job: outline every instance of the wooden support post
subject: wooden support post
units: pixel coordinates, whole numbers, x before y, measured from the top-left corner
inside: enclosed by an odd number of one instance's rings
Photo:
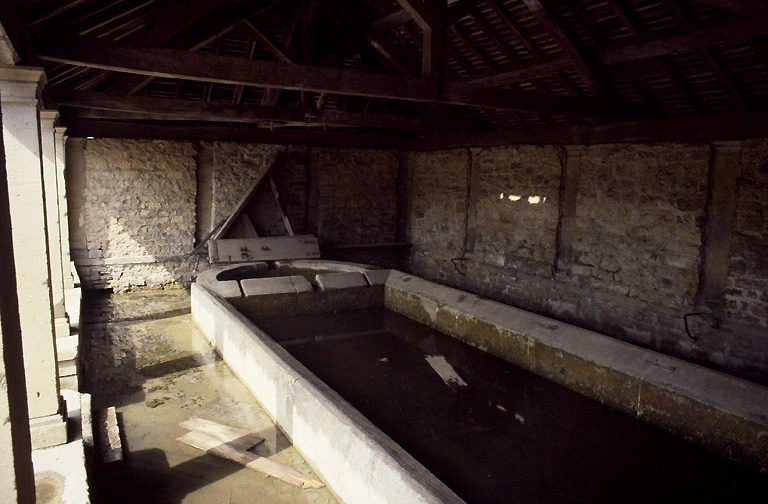
[[[565,149],[561,179],[560,200],[560,219],[556,239],[557,253],[554,267],[559,271],[566,271],[573,261],[573,237],[576,221],[576,210],[578,190],[581,168],[581,162],[584,146],[578,145],[567,145]]]
[[[735,218],[736,200],[736,185],[739,174],[739,161],[741,141],[712,142],[712,160],[711,164],[709,200],[707,208],[707,221],[704,231],[704,247],[702,275],[696,304],[717,315],[722,315],[724,310],[724,299],[727,282],[730,242]]]
[[[423,36],[423,50],[422,73],[423,77],[428,78],[438,79],[442,78],[444,53],[445,49],[445,20],[446,0],[429,0],[428,6],[429,10],[430,24],[424,29]]]

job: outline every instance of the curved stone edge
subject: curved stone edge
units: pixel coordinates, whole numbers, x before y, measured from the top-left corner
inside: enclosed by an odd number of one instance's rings
[[[768,473],[768,388],[754,383],[548,318],[393,270],[388,277],[385,286],[385,306],[391,309],[553,381],[761,472]]]
[[[192,317],[227,363],[331,489],[345,503],[387,503],[460,504],[465,502],[329,387],[321,381],[255,325],[237,311],[226,301],[198,284],[193,284],[191,290]]]

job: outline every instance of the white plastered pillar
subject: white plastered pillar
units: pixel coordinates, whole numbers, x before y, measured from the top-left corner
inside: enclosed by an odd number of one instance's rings
[[[63,280],[65,289],[70,289],[75,287],[70,253],[68,211],[68,204],[65,177],[65,164],[66,128],[58,126],[54,128],[55,142],[57,179],[59,210],[60,238],[62,262]]]
[[[61,243],[58,189],[54,127],[59,115],[57,110],[41,110],[40,115],[41,147],[43,168],[43,178],[45,198],[46,222],[49,256],[49,264],[55,332],[57,337],[69,336],[69,325],[65,309],[63,272],[61,252]]]
[[[39,114],[39,94],[46,81],[43,69],[34,67],[0,66],[0,108],[3,118],[3,141],[5,150],[14,255],[17,283],[17,289],[32,444],[33,449],[66,443],[66,426],[63,402],[60,397],[56,358],[53,309],[46,223],[45,195],[43,177]]]

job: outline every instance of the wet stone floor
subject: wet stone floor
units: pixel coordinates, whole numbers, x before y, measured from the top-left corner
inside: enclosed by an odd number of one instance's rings
[[[92,393],[93,409],[116,406],[123,442],[125,461],[121,467],[92,468],[89,477],[93,504],[146,502],[159,504],[194,503],[335,503],[335,499],[327,488],[304,490],[185,445],[175,440],[187,432],[178,423],[194,416],[257,432],[266,440],[253,449],[256,454],[290,466],[315,479],[320,479],[213,350],[191,320],[189,294],[183,288],[118,294],[90,294],[84,301],[84,349],[83,391]]]

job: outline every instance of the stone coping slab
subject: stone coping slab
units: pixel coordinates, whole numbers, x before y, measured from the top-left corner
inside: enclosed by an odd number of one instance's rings
[[[335,392],[226,301],[199,284],[193,284],[191,290],[193,319],[233,371],[248,388],[324,481],[344,503],[390,504],[461,504],[465,502]]]
[[[382,269],[378,270],[373,270],[365,271],[363,274],[368,282],[372,286],[381,285],[385,285],[386,281],[389,276],[391,270],[387,269]]]
[[[635,346],[604,335],[583,329],[397,271],[392,271],[386,281],[385,292],[386,307],[608,405],[657,426],[764,473],[768,472],[768,388],[679,359]]]
[[[310,292],[313,290],[312,286],[306,278],[302,276],[287,276],[283,277],[261,278],[250,278],[241,280],[240,283],[243,293],[246,297],[253,296],[275,294],[296,294],[300,292]]]
[[[318,285],[322,290],[334,290],[363,287],[368,287],[369,285],[362,274],[357,272],[341,272],[337,273],[331,273],[317,274],[315,278]]]

